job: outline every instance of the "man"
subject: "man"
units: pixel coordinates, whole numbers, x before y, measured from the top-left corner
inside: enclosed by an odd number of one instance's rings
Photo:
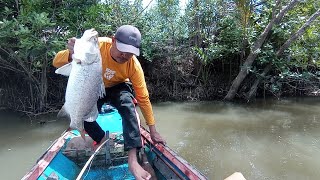
[[[132,172],[136,179],[148,179],[152,176],[140,166],[137,160],[137,149],[141,148],[142,145],[140,132],[135,110],[135,97],[149,128],[152,140],[157,143],[165,143],[164,139],[160,136],[156,129],[155,122],[153,115],[152,106],[150,102],[143,71],[141,66],[136,57],[140,54],[141,35],[139,31],[136,27],[129,25],[123,25],[117,29],[115,36],[111,38],[103,37],[99,37],[99,46],[102,59],[103,75],[103,79],[106,89],[106,96],[98,101],[98,106],[99,110],[104,102],[110,101],[112,105],[116,107],[122,117],[123,133],[125,143],[124,144],[125,150],[128,150],[128,162],[130,171]],[[60,67],[69,62],[72,61],[72,57],[75,38],[68,39],[68,49],[58,52],[53,61],[53,66]],[[98,143],[100,143],[106,134],[96,122],[88,122],[84,121],[84,127],[89,136]]]

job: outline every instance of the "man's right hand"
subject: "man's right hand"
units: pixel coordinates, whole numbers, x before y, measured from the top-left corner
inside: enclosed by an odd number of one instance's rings
[[[74,52],[74,47],[76,39],[75,37],[71,38],[68,39],[67,48],[69,51],[69,56],[68,61],[71,62],[72,60],[72,55]]]

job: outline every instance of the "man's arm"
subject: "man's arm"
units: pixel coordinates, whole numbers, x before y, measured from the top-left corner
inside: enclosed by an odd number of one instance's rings
[[[68,63],[69,61],[69,51],[67,50],[63,50],[58,52],[53,60],[52,65],[57,68],[58,68]]]
[[[136,96],[137,101],[138,99],[138,104],[143,115],[149,128],[151,137],[154,142],[157,143],[161,143],[165,144],[166,142],[165,141],[157,131],[153,114],[152,106],[149,98],[149,94],[147,89],[143,71],[141,66],[138,60],[136,58],[135,60],[135,70],[134,74],[130,79],[132,83]]]
[[[76,38],[70,38],[69,40],[68,38],[67,50],[63,50],[58,52],[55,57],[53,61],[53,66],[57,68],[58,68],[72,61],[72,56],[75,42]]]

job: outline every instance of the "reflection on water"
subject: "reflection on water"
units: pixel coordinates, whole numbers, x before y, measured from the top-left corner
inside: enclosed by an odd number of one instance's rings
[[[320,131],[320,100],[313,98],[305,98],[303,99],[295,99],[259,101],[249,104],[240,104],[217,102],[174,103],[170,102],[155,104],[153,108],[157,123],[157,128],[167,141],[169,146],[198,169],[211,179],[222,179],[236,171],[242,172],[247,179],[318,179],[320,175]],[[1,135],[0,157],[2,161],[0,169],[3,179],[19,179],[26,173],[54,139],[58,137],[69,124],[65,121],[55,121],[55,115],[43,117],[53,122],[40,125],[36,119],[31,124],[29,119],[9,118],[0,117],[1,124],[0,129]],[[16,173],[12,173],[13,168]]]

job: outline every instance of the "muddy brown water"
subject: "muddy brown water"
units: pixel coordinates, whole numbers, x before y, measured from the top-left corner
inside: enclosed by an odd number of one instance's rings
[[[223,179],[234,172],[239,171],[248,179],[268,179],[272,180],[293,179],[320,179],[320,98],[292,98],[279,100],[259,100],[250,104],[240,104],[216,102],[191,102],[179,103],[169,102],[153,104],[154,113],[157,123],[157,129],[166,140],[168,145],[185,159],[202,172],[210,179]],[[35,120],[4,113],[0,117],[0,157],[1,163],[0,167],[1,179],[21,179],[26,172],[31,168],[38,158],[48,147],[68,126],[68,122],[55,119],[55,114],[47,115]],[[38,123],[44,120],[49,122],[43,124]]]

